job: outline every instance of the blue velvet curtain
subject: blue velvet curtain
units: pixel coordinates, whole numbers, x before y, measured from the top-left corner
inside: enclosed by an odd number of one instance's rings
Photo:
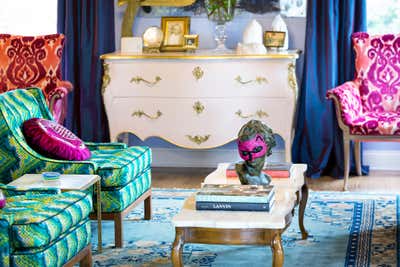
[[[315,178],[325,175],[337,177],[343,177],[344,163],[342,134],[337,123],[333,102],[325,99],[326,91],[352,79],[354,75],[354,53],[351,41],[351,33],[366,30],[366,0],[309,0],[307,7],[307,18],[304,68],[300,94],[297,124],[292,152],[294,162],[302,162],[308,164],[307,176]]]
[[[73,92],[69,94],[68,103],[68,113],[65,124],[70,129],[86,141],[108,141],[109,137],[107,121],[101,95],[102,67],[100,57],[103,53],[113,52],[115,48],[114,23],[114,1],[110,0],[58,0],[58,32],[65,34],[66,38],[63,56],[63,78],[71,82],[74,87]]]

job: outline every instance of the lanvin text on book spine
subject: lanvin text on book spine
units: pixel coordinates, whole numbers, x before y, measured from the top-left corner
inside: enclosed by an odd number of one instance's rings
[[[274,204],[274,199],[269,203],[246,203],[234,202],[236,203],[228,202],[196,202],[196,209],[199,210],[216,210],[237,211],[263,211],[267,212],[271,211],[272,208]]]

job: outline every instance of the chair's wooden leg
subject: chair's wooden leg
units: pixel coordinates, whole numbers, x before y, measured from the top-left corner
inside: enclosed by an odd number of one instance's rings
[[[87,251],[87,253],[85,257],[79,262],[79,266],[82,267],[91,267],[93,266],[92,257],[92,253],[90,247],[89,248]]]
[[[355,157],[356,171],[358,176],[360,176],[362,175],[361,166],[361,142],[357,140],[355,141],[354,142],[354,153]]]
[[[305,210],[308,198],[309,192],[308,187],[306,183],[305,182],[301,189],[301,197],[299,207],[299,215],[298,217],[299,221],[299,225],[302,235],[302,239],[304,240],[308,238],[308,233],[304,226],[304,218]]]
[[[149,195],[144,201],[144,219],[147,220],[151,220],[152,214],[151,195]]]
[[[114,216],[114,228],[115,242],[115,246],[118,248],[122,248],[123,246],[123,214],[121,213],[116,213]]]
[[[350,140],[345,137],[343,138],[344,150],[344,185],[343,190],[346,191],[348,190],[348,185],[350,166]]]

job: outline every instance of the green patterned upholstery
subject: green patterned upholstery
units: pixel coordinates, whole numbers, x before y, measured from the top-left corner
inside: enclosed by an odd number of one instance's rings
[[[58,194],[62,191],[61,190],[57,188],[34,188],[24,189],[18,188],[14,186],[6,185],[0,183],[0,190],[4,190],[2,191],[4,192],[6,197],[16,196],[21,195],[32,195],[51,194]]]
[[[92,159],[85,161],[70,161],[49,159],[38,154],[27,145],[21,130],[21,125],[25,120],[35,117],[52,119],[41,90],[36,88],[28,88],[27,90],[21,89],[14,90],[0,95],[0,150],[0,183],[7,183],[27,173],[40,173],[46,171],[54,171],[67,174],[98,174],[102,179],[102,196],[104,197],[102,211],[107,212],[121,211],[141,196],[141,194],[151,187],[151,178],[149,169],[151,164],[151,150],[147,147],[131,147],[127,148],[125,144],[115,143],[87,143],[88,148],[92,151]]]
[[[92,151],[92,156],[90,160],[96,163],[99,167],[97,174],[102,177],[102,187],[118,187],[126,185],[145,170],[150,167],[151,159],[151,150],[147,147],[131,147],[124,149],[118,149],[96,150]]]
[[[0,265],[1,267],[10,265],[10,255],[12,251],[10,244],[11,243],[9,233],[10,226],[13,224],[13,215],[11,214],[1,214],[0,212]]]
[[[47,108],[41,89],[33,88],[28,90],[24,90],[20,89],[0,94],[0,142],[3,146],[0,146],[0,178],[0,182],[7,183],[27,173],[38,173],[46,171],[55,171],[63,173],[72,174],[76,173],[83,174],[94,174],[97,167],[93,162],[84,161],[74,162],[62,160],[57,160],[46,158],[37,153],[28,146],[22,133],[21,128],[22,123],[26,120],[36,117],[48,119],[52,119],[51,115]]]
[[[65,233],[84,219],[88,217],[92,209],[92,202],[91,195],[81,192],[72,191],[61,194],[53,195],[24,195],[8,198],[6,207],[1,210],[0,213],[13,214],[14,218],[14,222],[11,228],[11,233],[13,237],[12,244],[13,248],[22,248],[41,247],[46,245],[53,241],[60,235]]]
[[[90,243],[91,235],[90,220],[85,220],[65,234],[61,236],[49,246],[42,248],[37,248],[20,251],[15,252],[11,257],[11,265],[18,267],[34,266],[47,267],[57,267],[62,266],[69,260],[77,254]]]
[[[99,150],[116,149],[123,149],[127,148],[127,145],[124,143],[101,143],[85,142],[85,144],[88,148],[90,150]]]
[[[62,266],[90,243],[91,232],[90,223],[88,216],[92,208],[92,203],[91,194],[84,192],[78,192],[74,191],[56,194],[39,194],[37,190],[34,194],[16,195],[12,197],[8,197],[6,207],[0,210],[0,266]],[[18,190],[19,194],[24,190]],[[8,189],[3,188],[6,193]]]
[[[135,200],[137,199],[145,192],[151,187],[151,171],[149,167],[147,170],[137,177],[131,182],[123,187],[117,188],[112,188],[112,190],[105,191],[110,188],[102,188],[102,210],[109,212],[116,212],[124,210],[128,206]]]

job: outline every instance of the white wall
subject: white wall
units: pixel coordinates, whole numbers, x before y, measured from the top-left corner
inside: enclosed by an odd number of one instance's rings
[[[159,139],[152,138],[144,143],[152,147],[154,154],[154,166],[214,167],[218,162],[225,161],[229,162],[238,159],[235,144],[232,143],[220,148],[202,151],[194,151],[177,148]],[[370,165],[371,169],[400,170],[400,164],[398,164],[398,158],[400,158],[400,144],[388,143],[365,143],[364,158],[365,164]],[[263,15],[242,15],[234,19],[227,27],[228,34],[227,47],[234,48],[241,39],[241,35],[247,23],[254,18],[258,20],[265,30],[269,30],[273,17],[277,14],[271,13]],[[215,45],[213,38],[213,30],[214,26],[206,17],[191,17],[191,33],[195,34],[199,34],[200,48],[213,48]],[[289,49],[297,49],[304,50],[306,18],[296,17],[284,18],[289,30]],[[151,18],[137,17],[134,24],[133,31],[135,36],[141,36],[145,29],[150,26],[160,26],[160,18]],[[119,8],[116,4],[115,15],[115,30],[116,48],[120,49],[120,42],[121,24],[125,6]],[[278,139],[278,145],[273,154],[272,161],[279,161],[284,160],[283,142]],[[303,57],[301,56],[297,63],[297,77],[300,82],[303,63]],[[145,144],[136,138],[130,138],[130,144]]]

